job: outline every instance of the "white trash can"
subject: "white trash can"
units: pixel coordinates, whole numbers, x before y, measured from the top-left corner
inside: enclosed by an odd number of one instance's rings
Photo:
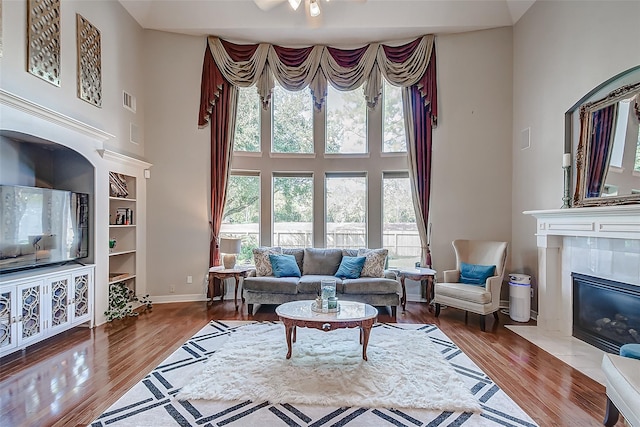
[[[510,274],[509,277],[510,292],[509,305],[509,313],[512,320],[520,322],[528,322],[530,318],[530,282],[531,276],[520,274]]]

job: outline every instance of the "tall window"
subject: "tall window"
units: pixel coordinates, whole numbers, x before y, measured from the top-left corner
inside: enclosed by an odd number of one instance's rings
[[[283,247],[313,247],[312,235],[313,217],[313,178],[311,174],[274,174],[273,181],[273,245]]]
[[[383,79],[383,152],[407,152],[402,97],[401,88],[393,86]]]
[[[326,233],[326,248],[363,248],[367,246],[367,179],[365,173],[327,173],[325,179]]]
[[[234,174],[230,175],[228,184],[227,197],[220,233],[220,237],[233,237],[242,239],[241,252],[238,256],[238,263],[253,263],[252,249],[258,247],[259,237],[260,207],[260,177],[258,173],[250,174],[248,173],[243,175],[239,174]]]
[[[272,152],[279,153],[313,153],[314,148],[313,139],[313,112],[312,99],[308,89],[295,92],[286,90],[277,84],[272,94],[273,116]]]
[[[347,92],[339,91],[329,85],[326,103],[327,118],[326,119],[326,153],[363,153],[367,152],[367,124],[366,103],[363,93],[362,88]]]
[[[238,95],[238,104],[236,118],[236,127],[234,137],[234,151],[255,152],[260,151],[260,102],[255,87],[250,87],[246,88],[239,88]]]
[[[412,201],[410,182],[406,172],[391,173],[386,171],[383,176],[383,244],[389,251],[389,267],[409,267],[414,266],[416,261],[420,261],[421,251],[421,244],[416,223],[415,213]]]

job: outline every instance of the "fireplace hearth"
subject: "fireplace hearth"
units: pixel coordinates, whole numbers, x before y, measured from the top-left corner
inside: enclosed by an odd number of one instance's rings
[[[610,280],[572,272],[573,296],[573,336],[599,348],[607,352],[618,353],[621,345],[629,343],[640,343],[640,287]]]

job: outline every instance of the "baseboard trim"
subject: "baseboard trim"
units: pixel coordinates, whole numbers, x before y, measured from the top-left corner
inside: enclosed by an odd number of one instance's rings
[[[202,294],[183,294],[181,295],[173,295],[151,296],[149,298],[153,304],[171,303],[178,302],[208,301],[206,296]]]

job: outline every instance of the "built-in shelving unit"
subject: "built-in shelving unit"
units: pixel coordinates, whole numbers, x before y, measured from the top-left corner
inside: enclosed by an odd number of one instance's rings
[[[136,292],[137,260],[137,231],[136,222],[138,213],[136,196],[137,184],[137,177],[111,171],[110,175],[109,204],[109,241],[115,241],[115,246],[109,249],[109,276],[108,281],[109,285],[123,281],[130,290]],[[113,185],[113,180],[117,180],[119,185]]]

